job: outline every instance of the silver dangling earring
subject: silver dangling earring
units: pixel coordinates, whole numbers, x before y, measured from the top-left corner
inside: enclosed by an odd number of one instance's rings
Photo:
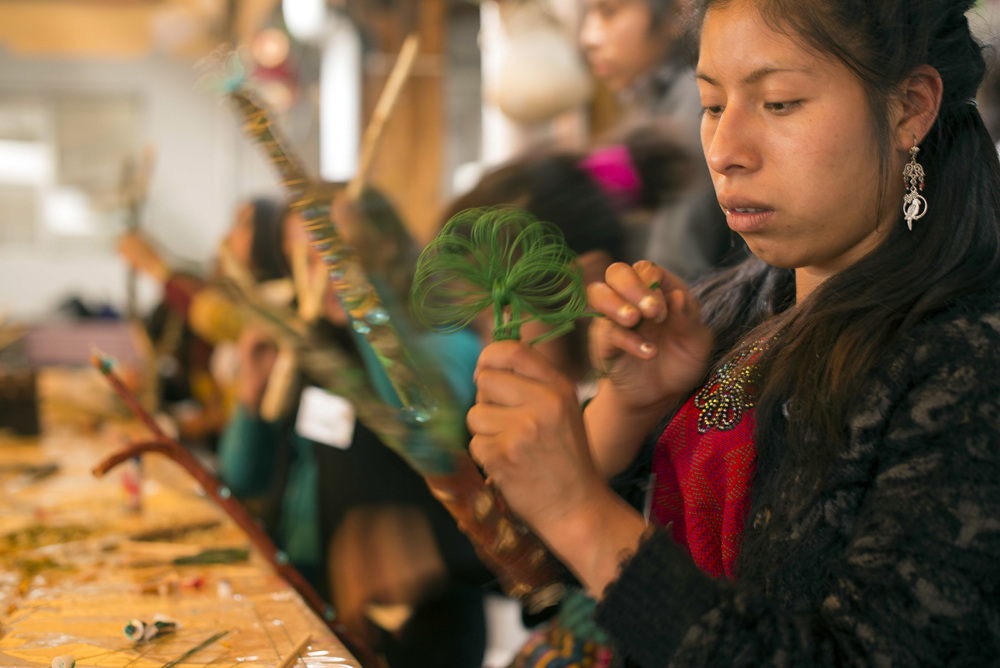
[[[914,136],[914,144],[910,151],[911,158],[909,163],[904,167],[903,174],[904,187],[910,190],[904,195],[903,210],[908,229],[912,231],[913,221],[922,218],[927,210],[927,201],[919,192],[925,188],[925,173],[923,167],[917,162],[916,157],[920,149]]]

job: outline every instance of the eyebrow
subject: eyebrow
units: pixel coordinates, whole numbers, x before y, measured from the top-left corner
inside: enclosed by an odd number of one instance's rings
[[[765,66],[753,71],[741,79],[740,83],[744,85],[752,85],[759,82],[768,76],[777,73],[793,72],[804,73],[809,71],[804,68]],[[714,86],[722,86],[719,82],[702,72],[697,72],[696,77]]]

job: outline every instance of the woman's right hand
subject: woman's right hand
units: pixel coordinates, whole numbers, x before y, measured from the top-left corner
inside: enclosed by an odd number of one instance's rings
[[[122,235],[118,242],[117,250],[120,256],[133,268],[150,276],[161,283],[166,283],[170,276],[170,268],[150,243],[137,233],[133,231],[129,231]]]
[[[251,324],[244,327],[237,344],[239,364],[237,394],[239,400],[250,414],[256,416],[259,412],[261,402],[277,356],[277,346],[270,334],[258,325]]]
[[[705,377],[714,341],[713,334],[701,319],[700,305],[684,282],[661,267],[646,260],[634,264],[616,263],[607,268],[605,283],[592,283],[588,288],[588,300],[592,309],[605,316],[594,320],[590,334],[591,359],[594,366],[606,376],[605,388],[614,390],[620,406],[638,411],[666,408],[695,387]]]

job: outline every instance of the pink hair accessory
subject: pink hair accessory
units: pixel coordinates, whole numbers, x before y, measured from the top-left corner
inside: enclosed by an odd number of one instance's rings
[[[587,172],[595,182],[617,205],[625,207],[637,205],[640,201],[642,182],[629,153],[624,145],[616,144],[592,152],[585,158],[579,162],[579,166]]]

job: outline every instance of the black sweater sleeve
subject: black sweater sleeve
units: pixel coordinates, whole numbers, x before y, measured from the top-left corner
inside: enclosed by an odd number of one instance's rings
[[[696,568],[686,553],[661,531],[644,540],[607,590],[598,610],[598,622],[612,634],[620,650],[643,666],[963,666],[995,664],[1000,653],[1000,377],[998,360],[1000,319],[987,320],[948,329],[914,347],[902,367],[909,376],[897,384],[899,395],[888,396],[851,423],[867,422],[868,432],[880,435],[867,445],[873,465],[863,479],[844,477],[844,485],[864,485],[863,500],[853,518],[847,545],[840,553],[812,555],[822,566],[820,595],[811,608],[790,610],[755,587],[709,578]],[[837,522],[836,488],[816,501],[829,522]]]

